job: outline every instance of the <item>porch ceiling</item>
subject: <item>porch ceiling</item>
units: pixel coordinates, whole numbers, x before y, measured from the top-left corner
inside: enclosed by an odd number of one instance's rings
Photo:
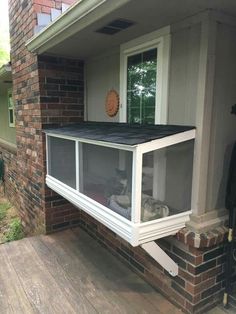
[[[200,12],[207,9],[211,9],[236,16],[236,4],[235,0],[229,0],[225,1],[219,0],[157,0],[108,0],[84,0],[78,2],[51,24],[43,31],[31,39],[27,44],[29,50],[36,52],[40,54],[45,53],[78,58],[85,59],[98,54],[119,45],[124,42],[167,25],[172,24],[182,19]],[[96,30],[104,26],[114,20],[119,18],[135,21],[134,25],[113,35],[108,35],[97,33]]]

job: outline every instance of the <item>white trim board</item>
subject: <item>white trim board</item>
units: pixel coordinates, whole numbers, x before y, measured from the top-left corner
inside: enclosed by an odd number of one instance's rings
[[[217,26],[216,22],[209,13],[202,22],[201,33],[200,54],[199,67],[197,101],[196,122],[195,124],[197,129],[196,134],[194,157],[193,179],[192,192],[192,200],[191,207],[195,215],[199,215],[204,213],[206,208],[207,189],[209,161],[209,154],[211,135],[212,105],[213,106],[214,79],[215,67],[215,60],[216,38]]]
[[[140,223],[136,224],[128,220],[83,194],[69,187],[51,176],[47,175],[46,178],[46,184],[53,190],[62,196],[77,207],[83,210],[127,241],[133,246],[135,246],[177,233],[185,224],[189,219],[190,211],[167,217],[148,222]]]

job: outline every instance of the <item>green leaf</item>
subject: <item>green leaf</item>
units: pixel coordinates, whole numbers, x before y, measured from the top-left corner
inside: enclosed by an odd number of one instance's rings
[[[3,239],[7,242],[18,240],[22,239],[24,236],[23,228],[21,222],[19,218],[14,218],[16,219],[13,219],[9,226],[9,229],[5,235],[5,239]]]
[[[10,207],[10,204],[8,203],[3,203],[5,204],[0,204],[0,221],[4,219],[7,213],[7,211]]]

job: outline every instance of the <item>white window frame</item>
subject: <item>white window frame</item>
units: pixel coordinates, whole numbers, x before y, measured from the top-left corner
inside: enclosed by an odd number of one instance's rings
[[[15,128],[15,111],[14,104],[13,100],[12,89],[9,89],[7,95],[7,99],[8,113],[8,117],[9,127],[13,128],[14,126]],[[10,111],[12,111],[13,115],[13,121],[11,124],[10,117]],[[11,94],[12,103],[11,104],[10,99],[9,95]]]
[[[127,122],[127,63],[128,57],[157,47],[157,66],[156,95],[155,118],[155,124],[166,124],[168,119],[168,93],[169,71],[170,49],[170,26],[168,26],[163,28],[130,41],[121,45],[120,48],[120,101],[121,105],[119,113],[119,122]]]

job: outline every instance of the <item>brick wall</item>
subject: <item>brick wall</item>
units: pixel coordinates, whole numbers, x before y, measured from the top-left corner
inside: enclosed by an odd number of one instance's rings
[[[76,211],[73,207],[57,196],[45,186],[45,139],[42,129],[48,124],[58,124],[77,121],[83,119],[83,110],[82,105],[83,93],[81,81],[83,77],[83,65],[80,61],[45,57],[38,58],[35,54],[30,53],[25,46],[26,41],[32,37],[37,23],[37,12],[53,7],[59,7],[62,1],[40,0],[9,0],[9,7],[11,51],[13,86],[13,96],[15,101],[16,119],[17,157],[16,173],[18,180],[18,208],[27,232],[32,234],[66,227],[76,221]],[[63,4],[73,2],[63,0]],[[57,207],[57,214],[53,213]]]
[[[43,127],[48,126],[46,127],[79,122],[83,121],[84,111],[83,97],[84,89],[84,83],[83,79],[84,75],[84,65],[82,61],[48,56],[39,56],[39,62],[38,66],[40,87],[40,107],[42,119],[41,120]]]
[[[74,123],[83,121],[84,110],[83,99],[84,84],[83,79],[84,66],[82,61],[77,60],[73,60],[55,57],[45,56],[39,56],[39,63],[38,67],[39,71],[40,93],[40,107],[42,128],[49,127],[53,127],[59,125]],[[78,224],[79,213],[78,209],[75,208],[63,198],[45,186],[45,198],[42,205],[45,207],[45,218],[46,232],[48,233],[57,230],[74,226]],[[45,168],[45,149],[42,158],[44,158],[44,170]]]

